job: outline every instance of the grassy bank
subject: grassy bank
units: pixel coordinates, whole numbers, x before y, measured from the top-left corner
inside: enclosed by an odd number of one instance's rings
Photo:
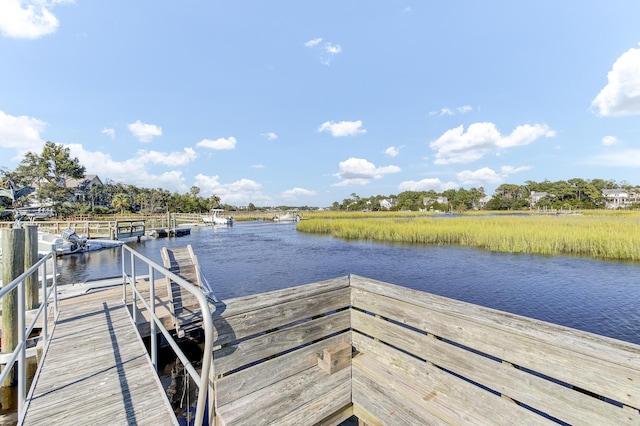
[[[355,218],[310,218],[299,223],[296,228],[302,232],[326,234],[341,238],[418,244],[457,245],[473,247],[500,252],[554,255],[561,254],[576,255],[609,260],[640,261],[640,213],[613,214],[600,212],[582,215],[568,216],[518,215],[466,216],[449,218],[412,216]]]

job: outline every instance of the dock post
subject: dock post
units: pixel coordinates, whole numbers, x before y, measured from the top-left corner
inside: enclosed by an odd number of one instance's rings
[[[7,285],[24,272],[24,259],[25,229],[0,229],[1,234],[3,259],[2,257],[2,276],[3,282]],[[2,302],[2,341],[1,350],[4,352],[11,352],[17,347],[18,331],[18,294],[17,289],[15,289],[3,297]],[[7,387],[13,385],[15,377],[15,371],[8,375],[6,380],[0,386]]]
[[[24,270],[28,269],[38,261],[38,248],[37,225],[29,224],[24,227],[25,233]],[[38,309],[39,305],[39,295],[38,270],[28,277],[25,282],[26,294],[26,310]],[[46,281],[46,276],[42,278]]]

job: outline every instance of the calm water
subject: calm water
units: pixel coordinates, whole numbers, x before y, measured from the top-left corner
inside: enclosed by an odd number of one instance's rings
[[[285,288],[351,274],[359,275],[509,312],[592,332],[640,344],[640,265],[598,261],[582,258],[503,254],[457,247],[414,246],[343,240],[325,236],[310,235],[297,232],[294,224],[262,222],[236,223],[233,227],[192,227],[190,236],[151,240],[129,244],[144,255],[161,264],[160,247],[192,245],[207,279],[214,287],[216,295],[222,299]],[[62,270],[61,283],[81,282],[120,274],[120,248],[61,257],[58,261]]]

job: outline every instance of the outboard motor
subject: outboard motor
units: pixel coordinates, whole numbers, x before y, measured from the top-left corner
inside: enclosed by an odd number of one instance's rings
[[[74,252],[80,249],[84,249],[88,247],[87,240],[86,236],[79,236],[73,229],[67,228],[61,232],[61,235],[64,240],[71,243],[71,251]]]

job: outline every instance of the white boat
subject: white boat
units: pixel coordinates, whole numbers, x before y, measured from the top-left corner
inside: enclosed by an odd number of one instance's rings
[[[205,224],[213,226],[216,225],[233,225],[234,220],[232,216],[222,217],[221,214],[225,211],[222,209],[211,209],[211,216],[202,216],[202,219]]]
[[[95,239],[88,240],[86,236],[78,234],[71,229],[64,229],[60,235],[43,232],[38,232],[38,251],[41,253],[47,253],[51,251],[55,251],[57,255],[62,255],[80,252],[93,251],[107,248],[118,247],[125,243],[122,241]]]
[[[281,216],[276,215],[273,220],[276,222],[297,222],[301,219],[300,215],[296,213],[294,216],[291,212],[285,212],[287,213]]]

